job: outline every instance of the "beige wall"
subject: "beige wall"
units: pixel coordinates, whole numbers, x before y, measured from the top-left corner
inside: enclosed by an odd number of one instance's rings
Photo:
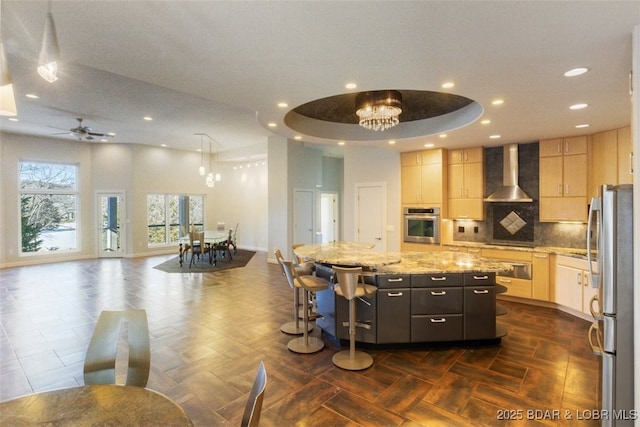
[[[97,234],[96,193],[101,192],[124,192],[126,199],[126,211],[124,215],[126,223],[126,257],[177,252],[175,245],[148,248],[146,241],[147,230],[146,217],[146,197],[148,193],[174,193],[205,196],[205,228],[215,228],[217,221],[224,221],[229,228],[240,222],[239,246],[252,249],[267,250],[267,165],[234,171],[234,163],[219,163],[224,179],[213,188],[208,188],[197,172],[200,161],[200,153],[141,145],[91,143],[0,133],[0,193],[3,198],[0,220],[0,267],[3,267],[97,257]],[[80,232],[79,250],[72,252],[20,255],[19,233],[14,231],[21,229],[17,187],[18,165],[21,160],[72,163],[78,164],[80,173],[80,200],[78,225]]]

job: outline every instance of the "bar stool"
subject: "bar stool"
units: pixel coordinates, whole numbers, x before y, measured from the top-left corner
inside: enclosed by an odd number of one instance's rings
[[[312,275],[315,271],[315,261],[307,261],[303,258],[299,256],[295,253],[296,248],[304,245],[302,244],[293,244],[292,248],[294,256],[294,261],[293,265],[299,275]],[[317,302],[315,293],[310,293],[310,300],[306,303],[310,305],[310,312],[309,315],[311,320],[315,320],[320,317],[322,317],[317,311]],[[301,310],[299,310],[299,317],[303,319],[303,314]],[[306,309],[309,309],[307,305]]]
[[[309,292],[317,292],[328,288],[328,282],[318,277],[310,275],[299,276],[291,261],[283,260],[282,265],[287,279],[293,288],[297,282],[304,292],[303,300],[308,302]],[[304,311],[303,330],[303,336],[290,340],[287,346],[293,352],[306,354],[320,351],[324,347],[324,343],[321,339],[314,337],[310,337],[308,333],[309,319],[309,312],[306,308]]]
[[[293,312],[294,320],[281,325],[280,330],[286,334],[295,335],[302,335],[304,332],[304,327],[300,323],[300,318],[298,314],[300,309],[299,294],[300,285],[295,282],[290,281],[287,279],[288,283],[293,290]],[[276,248],[274,251],[275,256],[282,269],[282,273],[286,276],[283,264],[284,260],[280,250]],[[307,332],[310,332],[313,328],[313,324],[306,324]]]
[[[362,274],[362,267],[347,268],[334,266],[331,268],[336,272],[338,282],[334,287],[335,293],[347,299],[349,303],[349,350],[343,350],[333,355],[332,360],[335,365],[346,370],[362,370],[370,367],[373,363],[373,359],[369,354],[355,349],[356,327],[356,298],[365,296],[368,297],[375,295],[377,289],[374,285],[365,284]]]

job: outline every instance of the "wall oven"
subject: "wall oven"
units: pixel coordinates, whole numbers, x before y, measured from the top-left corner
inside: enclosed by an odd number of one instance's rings
[[[404,241],[421,243],[436,244],[440,244],[440,208],[404,208]]]

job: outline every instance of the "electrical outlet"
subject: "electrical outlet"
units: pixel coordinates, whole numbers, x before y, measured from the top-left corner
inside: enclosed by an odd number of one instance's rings
[[[479,227],[475,226],[477,227],[474,227],[474,233],[479,233]]]
[[[463,226],[459,226],[458,228],[458,232],[460,233],[464,233],[465,231],[465,227]]]

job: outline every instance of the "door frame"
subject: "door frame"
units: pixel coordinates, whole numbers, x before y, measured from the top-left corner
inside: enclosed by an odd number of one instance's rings
[[[316,211],[317,203],[316,199],[317,193],[315,189],[301,188],[294,188],[293,191],[292,209],[291,226],[291,239],[290,246],[301,242],[296,241],[295,227],[296,215],[296,204],[295,200],[298,193],[311,193],[311,199],[310,197],[311,204],[310,208],[311,212],[311,244],[315,243],[316,239],[316,232],[317,228],[316,223],[317,215]]]
[[[95,245],[98,258],[118,258],[126,256],[126,238],[127,234],[126,207],[126,190],[116,190],[110,191],[104,190],[100,190],[95,192],[95,201],[94,206],[96,207],[95,216],[96,243]],[[120,230],[120,251],[109,252],[102,250],[102,231],[101,208],[101,201],[104,196],[109,197],[118,197],[121,201],[119,208],[120,212],[120,221],[118,225]]]
[[[335,241],[341,240],[341,232],[340,209],[340,193],[337,191],[321,191],[319,195],[319,224],[322,235],[319,243],[323,243],[325,236],[325,231],[322,226],[323,222],[322,211],[322,199],[326,196],[333,196],[335,199],[335,204],[333,210],[335,224],[333,224]]]

